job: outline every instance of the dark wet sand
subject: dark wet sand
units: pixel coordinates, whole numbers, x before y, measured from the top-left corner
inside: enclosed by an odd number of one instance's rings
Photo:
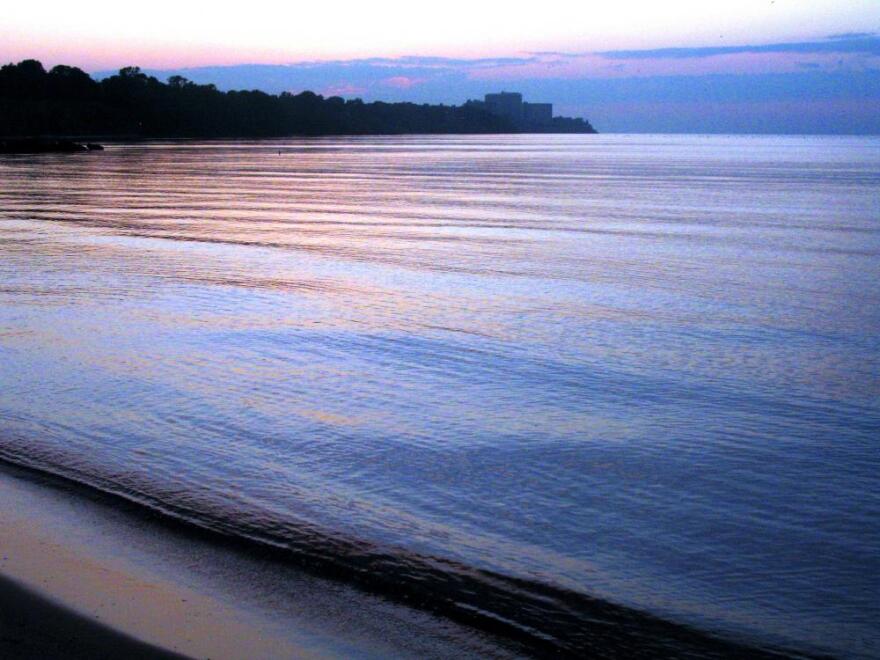
[[[199,658],[257,660],[358,657],[363,659],[476,657],[506,660],[523,656],[516,647],[485,634],[442,619],[260,557],[253,556],[191,530],[165,524],[130,505],[54,478],[0,463],[0,633],[0,658]]]
[[[64,658],[83,659],[122,658],[152,660],[162,660],[185,657],[144,643],[71,611],[27,589],[0,575],[0,658],[45,659]]]

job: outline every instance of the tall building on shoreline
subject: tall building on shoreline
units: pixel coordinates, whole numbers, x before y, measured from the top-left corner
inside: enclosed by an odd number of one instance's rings
[[[553,115],[553,106],[549,103],[536,103],[524,102],[521,93],[501,91],[503,92],[486,94],[483,101],[473,103],[482,105],[487,111],[510,120],[515,126],[524,128],[548,126],[552,123]]]
[[[596,132],[589,122],[582,118],[558,117],[553,116],[553,104],[524,102],[522,93],[501,91],[503,92],[485,94],[484,100],[470,100],[465,103],[465,107],[477,108],[503,119],[508,124],[510,132],[519,133],[577,133],[588,134]]]

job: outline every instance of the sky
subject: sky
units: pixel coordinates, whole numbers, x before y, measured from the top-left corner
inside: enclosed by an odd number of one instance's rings
[[[163,0],[138,5],[92,0],[76,2],[33,2],[4,7],[0,30],[0,62],[39,58],[47,67],[60,63],[78,66],[98,76],[134,64],[162,78],[176,73],[223,88],[257,88],[273,92],[310,89],[319,93],[376,100],[456,103],[502,89],[521,91],[531,100],[553,102],[557,114],[588,117],[600,131],[717,132],[801,132],[880,133],[880,0],[669,0],[661,2],[643,0],[524,2],[485,0],[449,0],[433,4],[397,1],[300,3],[251,0],[245,3],[212,4]]]

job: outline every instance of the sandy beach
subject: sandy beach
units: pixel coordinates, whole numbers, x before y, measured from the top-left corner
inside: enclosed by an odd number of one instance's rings
[[[165,659],[184,657],[144,643],[87,618],[29,590],[10,580],[0,577],[0,656],[7,658],[100,658]]]
[[[0,485],[3,501],[13,504],[5,509],[0,520],[0,561],[3,577],[3,597],[12,616],[2,617],[8,646],[20,642],[24,648],[32,647],[36,656],[56,650],[58,657],[68,654],[68,647],[88,658],[98,649],[107,657],[126,657],[131,652],[164,655],[143,642],[191,657],[303,657],[309,653],[248,620],[246,615],[212,597],[186,587],[160,574],[156,565],[152,567],[124,550],[131,537],[109,537],[107,528],[97,526],[100,509],[83,510],[84,502],[71,501],[68,506],[52,508],[51,504],[65,504],[49,496],[61,493],[41,492],[36,485],[13,479],[3,479]],[[41,513],[34,510],[39,494],[46,495]]]
[[[6,466],[0,469],[0,497],[5,505],[0,514],[0,657],[147,658],[303,658],[364,657],[448,657],[453,653],[486,657],[512,657],[516,655],[481,634],[296,571],[278,573],[277,568],[164,528],[161,523],[134,514],[94,493],[71,491],[64,483]]]

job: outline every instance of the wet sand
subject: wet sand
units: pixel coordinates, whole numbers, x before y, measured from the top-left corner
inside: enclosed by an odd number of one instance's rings
[[[41,659],[69,658],[74,659],[129,658],[133,660],[162,660],[185,657],[144,643],[76,613],[5,578],[0,577],[0,658]]]
[[[0,463],[0,589],[0,658],[249,658],[379,658],[516,657],[520,654],[488,636],[439,618],[362,593],[347,586],[307,575],[172,528],[149,516],[138,515],[133,506],[40,474]]]
[[[4,627],[10,627],[10,644],[23,640],[38,652],[42,643],[58,646],[62,657],[66,653],[65,644],[71,642],[75,651],[81,643],[85,658],[107,641],[106,657],[129,657],[120,644],[127,639],[136,646],[135,638],[186,656],[205,658],[247,658],[301,657],[311,655],[287,636],[278,635],[234,605],[163,575],[159,567],[145,564],[123,547],[133,539],[107,537],[108,528],[96,527],[95,512],[74,499],[71,503],[81,512],[50,510],[43,514],[34,512],[24,498],[38,492],[31,484],[0,479],[0,500],[14,505],[0,513],[0,576],[4,576],[5,599],[11,606],[0,614]],[[25,607],[16,607],[18,596],[24,594]],[[43,633],[39,619],[44,618],[48,634]],[[5,614],[21,610],[20,618]],[[58,513],[73,513],[59,519]]]

